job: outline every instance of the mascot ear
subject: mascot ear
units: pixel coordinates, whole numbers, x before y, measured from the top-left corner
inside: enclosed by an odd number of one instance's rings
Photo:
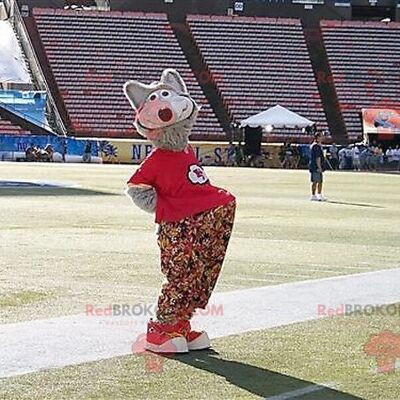
[[[147,86],[137,81],[129,81],[124,84],[123,89],[124,93],[130,102],[133,108],[137,110],[141,107],[149,95],[153,91]]]
[[[179,93],[188,93],[186,85],[179,73],[176,70],[172,69],[167,69],[163,71],[161,78],[161,82],[170,86]]]

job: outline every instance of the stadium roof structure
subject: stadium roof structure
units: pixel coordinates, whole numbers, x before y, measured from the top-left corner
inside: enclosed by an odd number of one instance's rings
[[[275,128],[297,128],[302,129],[314,125],[314,122],[296,113],[291,111],[286,108],[279,105],[270,108],[269,109],[241,121],[241,127],[245,127],[247,126],[255,128],[261,126],[266,128],[271,131]]]

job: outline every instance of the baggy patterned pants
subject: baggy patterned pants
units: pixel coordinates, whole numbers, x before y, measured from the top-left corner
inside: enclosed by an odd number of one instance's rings
[[[222,267],[233,226],[236,206],[235,200],[223,206],[220,206],[175,222],[164,222],[160,224],[160,230],[158,242],[161,252],[161,271],[166,279],[158,299],[157,319],[161,322],[172,323],[181,319],[187,320],[191,318],[196,308],[205,308],[216,283]]]

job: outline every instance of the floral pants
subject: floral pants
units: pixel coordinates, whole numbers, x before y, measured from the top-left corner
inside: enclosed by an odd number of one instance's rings
[[[236,203],[233,201],[225,205],[188,217],[176,222],[165,222],[160,224],[160,230],[158,242],[161,252],[161,271],[166,279],[158,299],[157,318],[160,322],[172,323],[181,319],[190,319],[196,308],[205,308],[216,283],[222,267],[233,226],[235,213]]]

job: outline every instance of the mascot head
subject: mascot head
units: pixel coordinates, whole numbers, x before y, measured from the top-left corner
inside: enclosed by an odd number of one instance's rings
[[[147,85],[134,80],[126,82],[124,86],[124,92],[134,109],[136,110],[135,127],[140,134],[150,140],[156,147],[174,151],[181,151],[187,146],[190,133],[197,116],[199,108],[195,101],[190,97],[185,84],[178,72],[172,69],[166,69],[162,74],[160,81]]]

